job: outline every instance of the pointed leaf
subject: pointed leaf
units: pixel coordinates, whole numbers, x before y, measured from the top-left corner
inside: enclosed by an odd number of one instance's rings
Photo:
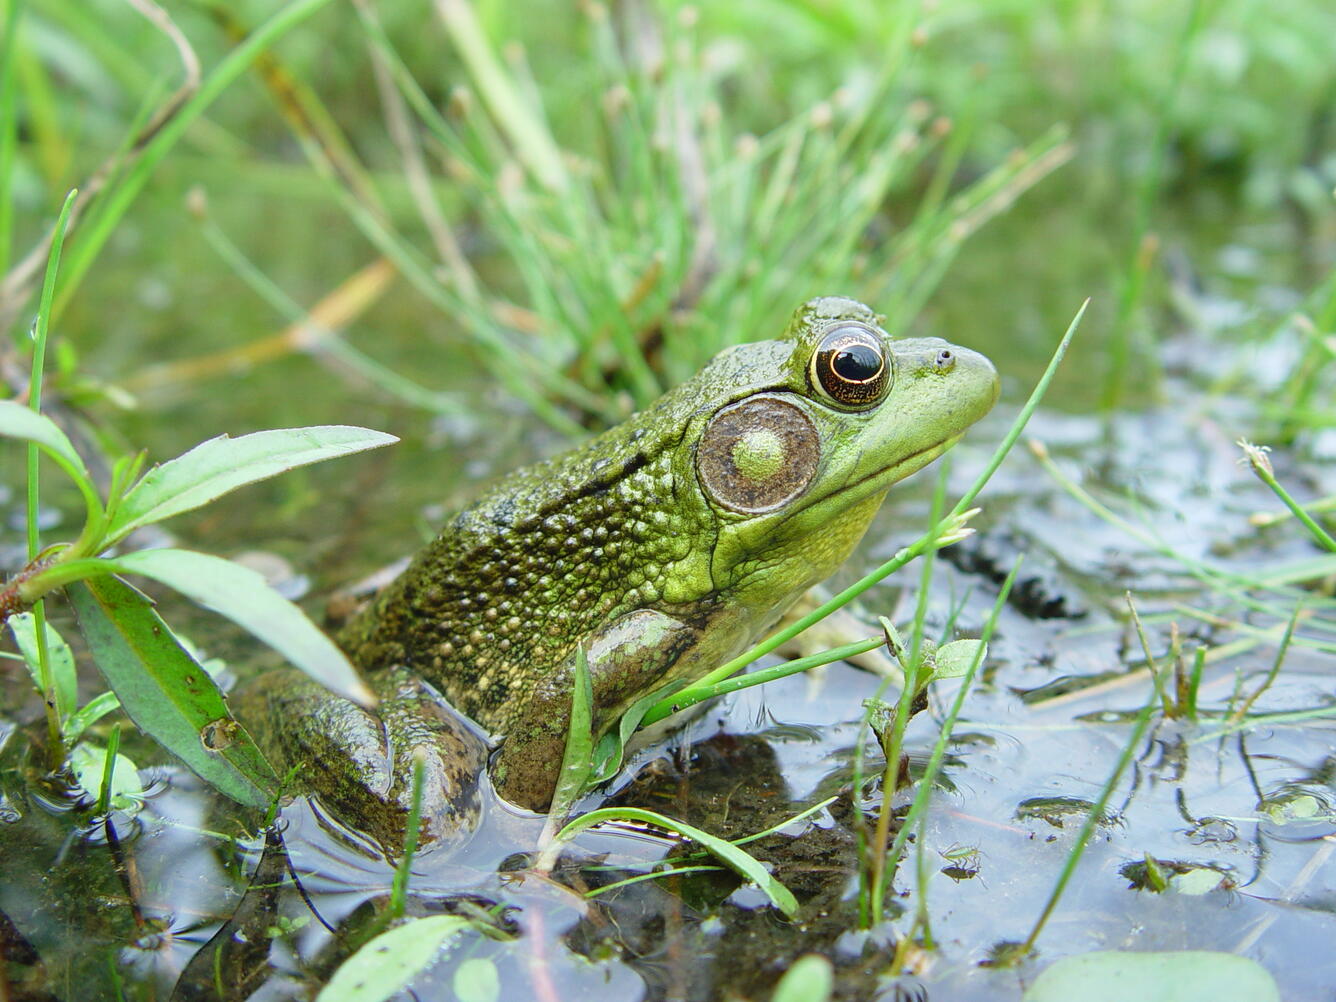
[[[48,621],[45,626],[48,661],[51,671],[57,711],[62,724],[68,721],[77,704],[77,674],[74,656],[66,642]],[[43,688],[39,661],[35,617],[30,611],[12,616],[8,624],[39,693]]]
[[[586,653],[583,647],[576,647],[571,712],[563,758],[549,812],[549,819],[540,842],[547,842],[546,837],[567,815],[585,791],[591,773],[593,742],[592,728],[593,698]]]
[[[106,691],[94,697],[71,715],[67,723],[65,737],[67,743],[76,742],[86,729],[95,723],[108,713],[120,707],[119,700],[114,692]]]
[[[144,595],[114,576],[102,576],[69,585],[66,589],[95,661],[133,722],[226,796],[250,806],[264,809],[270,802],[278,779],[243,727],[232,718],[216,685],[182,647]]]
[[[340,649],[296,605],[278,594],[257,572],[217,556],[177,549],[142,550],[112,560],[118,570],[147,576],[178,591],[199,604],[229,618],[278,651],[294,665],[337,694],[366,706],[376,701]]]
[[[442,947],[469,926],[468,920],[456,916],[438,915],[411,920],[376,937],[365,944],[342,965],[316,997],[316,1002],[383,1002],[393,996],[436,959]]]
[[[624,713],[616,729],[603,735],[593,752],[593,767],[589,782],[591,786],[605,782],[613,778],[622,767],[626,745],[652,707],[686,687],[689,682],[685,679],[679,679],[668,685],[640,698]]]
[[[297,467],[398,442],[396,437],[360,427],[331,425],[301,428],[267,430],[234,438],[224,435],[205,442],[176,458],[151,469],[125,496],[118,506],[107,535],[112,543],[135,529],[199,507],[243,485],[257,482]]]
[[[88,481],[88,474],[83,461],[63,431],[50,419],[12,400],[0,400],[0,435],[32,442],[46,450],[70,472],[77,471]]]

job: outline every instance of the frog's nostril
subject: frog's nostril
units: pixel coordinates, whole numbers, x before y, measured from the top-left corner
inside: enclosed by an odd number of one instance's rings
[[[949,370],[954,366],[956,359],[954,352],[948,348],[943,348],[938,352],[934,363],[937,369],[944,372]]]

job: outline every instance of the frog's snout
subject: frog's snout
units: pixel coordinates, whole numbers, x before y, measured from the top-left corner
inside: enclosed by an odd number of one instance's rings
[[[938,388],[931,391],[955,402],[972,404],[965,422],[972,423],[989,411],[999,398],[1000,386],[997,372],[992,362],[984,355],[971,349],[952,344],[939,338],[900,341],[901,361],[907,371],[927,380],[926,384]]]
[[[989,408],[996,403],[1000,393],[1000,382],[996,368],[988,357],[970,349],[951,346],[947,350],[951,352],[953,359],[953,366],[970,372],[972,379],[984,389],[984,394]]]

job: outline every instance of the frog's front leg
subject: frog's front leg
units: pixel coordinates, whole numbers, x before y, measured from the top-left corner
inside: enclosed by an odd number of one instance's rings
[[[407,670],[398,668],[375,674],[368,679],[380,702],[372,712],[337,696],[293,669],[278,669],[255,680],[232,698],[233,709],[256,737],[263,751],[280,770],[296,767],[295,788],[314,795],[337,816],[373,839],[391,857],[402,850],[410,810],[415,762],[422,760],[421,844],[456,841],[475,829],[480,812],[478,781],[487,759],[487,744],[429,685]]]
[[[700,640],[699,630],[653,610],[639,610],[620,617],[584,641],[593,697],[593,730],[595,738],[601,736],[636,699],[654,690],[672,670],[683,654]],[[564,754],[570,720],[575,658],[574,652],[563,664],[548,674],[527,697],[521,714],[507,733],[492,766],[492,781],[498,793],[513,804],[535,811],[547,810],[554,792]]]

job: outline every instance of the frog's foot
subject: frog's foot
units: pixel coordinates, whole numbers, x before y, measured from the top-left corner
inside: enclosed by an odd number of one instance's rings
[[[237,716],[249,727],[263,751],[281,771],[296,767],[295,788],[310,794],[339,819],[373,839],[389,857],[401,853],[411,809],[414,765],[420,759],[423,767],[420,845],[461,842],[474,831],[480,812],[479,779],[487,763],[487,743],[445,701],[436,690],[404,669],[389,670],[369,681],[381,702],[373,713],[338,697],[295,670],[284,669],[266,674],[246,687],[233,701]]]

